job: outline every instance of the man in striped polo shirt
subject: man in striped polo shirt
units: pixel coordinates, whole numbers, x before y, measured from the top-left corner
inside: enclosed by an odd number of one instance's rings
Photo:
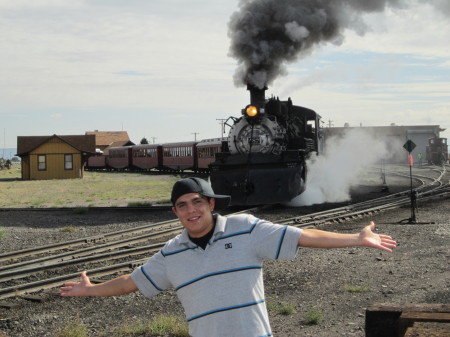
[[[149,298],[168,288],[175,290],[185,310],[191,337],[218,337],[222,336],[245,337],[272,336],[265,301],[263,282],[262,264],[264,259],[294,259],[299,246],[318,248],[335,248],[357,246],[371,247],[390,252],[397,244],[390,236],[375,234],[373,221],[358,234],[341,234],[312,229],[303,230],[289,226],[282,226],[244,214],[225,217],[212,213],[228,207],[230,196],[216,195],[205,180],[197,178],[186,178],[175,183],[172,193],[173,210],[184,227],[184,232],[167,242],[165,246],[146,263],[131,273],[100,284],[91,284],[84,271],[79,282],[66,283],[61,289],[61,296],[112,296],[130,293],[138,290]]]

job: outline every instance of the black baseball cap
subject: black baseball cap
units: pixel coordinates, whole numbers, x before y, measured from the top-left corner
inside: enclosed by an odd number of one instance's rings
[[[215,210],[222,210],[228,207],[231,197],[227,195],[216,195],[213,190],[210,184],[206,181],[200,178],[191,177],[189,178],[181,179],[175,183],[172,190],[171,199],[173,206],[178,199],[178,198],[185,194],[192,193],[198,193],[206,197],[215,198]]]

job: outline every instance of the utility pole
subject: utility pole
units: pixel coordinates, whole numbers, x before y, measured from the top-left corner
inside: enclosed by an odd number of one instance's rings
[[[215,119],[220,122],[219,123],[221,126],[221,136],[222,138],[225,133],[225,125],[226,119]]]
[[[153,142],[154,145],[155,143],[155,141],[157,137],[151,137]]]
[[[332,120],[328,120],[328,127],[332,127],[333,125],[332,121],[333,122]]]
[[[194,138],[195,136],[194,141],[196,141],[196,136],[200,133],[195,132],[191,134],[194,134]]]

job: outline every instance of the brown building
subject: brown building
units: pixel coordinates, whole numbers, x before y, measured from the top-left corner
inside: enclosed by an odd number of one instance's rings
[[[95,135],[67,135],[63,136],[53,135],[51,136],[19,136],[17,139],[17,155],[21,157],[22,180],[29,180],[54,179],[61,179],[82,178],[84,174],[84,163],[88,156],[95,153]]]
[[[118,144],[114,146],[122,146],[130,141],[127,131],[100,131],[97,130],[93,131],[88,131],[84,134],[89,135],[95,135],[95,148],[103,152],[105,149],[113,144]]]

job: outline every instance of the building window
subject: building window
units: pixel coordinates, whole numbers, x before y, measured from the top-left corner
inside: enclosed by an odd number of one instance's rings
[[[46,169],[46,155],[38,155],[38,170],[41,171],[45,171]]]
[[[65,154],[64,157],[64,169],[67,170],[72,170],[73,168],[73,155],[71,154]]]

